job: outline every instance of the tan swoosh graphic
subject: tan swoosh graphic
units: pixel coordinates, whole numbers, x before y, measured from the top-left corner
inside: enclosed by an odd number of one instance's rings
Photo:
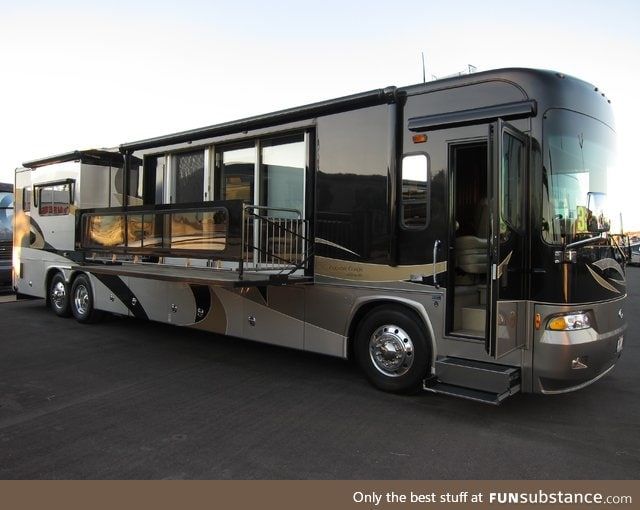
[[[408,265],[395,267],[381,264],[363,263],[330,258],[326,257],[316,256],[314,260],[315,273],[320,276],[324,276],[339,279],[364,282],[382,282],[401,281],[408,280],[412,274],[423,274],[427,276],[432,275],[434,271],[434,264]],[[447,262],[444,261],[435,263],[435,270],[437,274],[444,273],[447,269]]]
[[[621,292],[614,287],[587,265],[588,266],[586,266],[589,271],[598,284],[602,286],[602,287],[615,293],[619,293]]]

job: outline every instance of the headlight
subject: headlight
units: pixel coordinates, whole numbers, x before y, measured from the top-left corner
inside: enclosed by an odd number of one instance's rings
[[[579,313],[574,313],[559,315],[550,319],[547,325],[547,329],[555,331],[567,331],[585,329],[591,327],[591,322],[589,314],[584,312],[577,312]]]

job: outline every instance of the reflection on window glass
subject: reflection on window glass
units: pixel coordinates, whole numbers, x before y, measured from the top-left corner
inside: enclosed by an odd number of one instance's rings
[[[570,242],[579,234],[588,235],[591,226],[608,224],[612,215],[604,201],[608,180],[613,172],[615,163],[615,137],[613,131],[604,124],[590,117],[565,110],[551,110],[545,113],[543,151],[544,149],[542,229],[544,238],[547,242],[556,243]],[[597,211],[589,210],[590,193],[599,195]]]
[[[32,189],[29,187],[27,187],[23,189],[23,211],[28,213],[31,209],[32,197]]]
[[[225,251],[228,223],[227,209],[217,208],[213,210],[203,211],[161,212],[149,214],[93,214],[84,217],[84,233],[82,243],[84,247],[95,248],[124,248],[133,249],[163,247],[164,227],[172,229],[166,235],[169,242],[169,247],[175,250],[204,251]]]
[[[160,204],[164,203],[163,189],[164,185],[165,154],[160,155],[149,155],[144,157],[143,171],[144,175],[143,181],[143,202],[145,205],[152,204]]]
[[[88,216],[85,225],[85,235],[83,239],[83,245],[89,247],[120,247],[124,246],[125,236],[125,216],[121,214],[117,215],[94,215]]]
[[[404,156],[402,160],[402,190],[401,219],[403,226],[411,228],[421,228],[427,226],[428,216],[428,167],[427,156],[423,154],[412,155]]]
[[[11,240],[12,234],[12,223],[14,211],[14,207],[13,192],[0,192],[0,240],[4,241]]]
[[[142,205],[143,175],[142,160],[133,156],[129,156],[128,192],[125,197],[124,188],[124,179],[125,171],[123,167],[109,167],[110,177],[110,206],[123,206],[123,197],[126,198],[126,205]]]
[[[142,243],[144,248],[155,247],[163,247],[163,227],[164,215],[160,214],[144,214],[141,227],[142,233]]]
[[[63,184],[52,185],[41,187],[40,190],[39,214],[42,216],[65,215],[69,214],[70,204],[70,194],[71,186],[68,182]]]
[[[0,209],[6,209],[8,208],[13,209],[14,205],[14,196],[12,192],[0,192]]]
[[[302,215],[303,211],[304,197],[305,163],[306,159],[304,139],[302,133],[300,135],[272,140],[265,140],[261,145],[262,150],[261,157],[261,205],[276,208],[294,209]],[[283,218],[297,218],[298,213],[282,211],[269,211],[268,215]]]
[[[230,150],[222,152],[222,159],[220,171],[220,186],[219,197],[223,200],[231,200],[238,199],[243,200],[249,203],[254,203],[254,178],[256,159],[256,152],[255,147]]]
[[[127,205],[142,205],[143,201],[142,199],[143,187],[143,172],[142,161],[138,158],[130,157],[129,166],[129,183],[127,199]]]
[[[501,213],[501,223],[500,230],[503,235],[507,232],[507,225],[516,230],[520,230],[523,225],[523,195],[525,156],[525,147],[522,141],[506,132],[503,135],[503,148],[501,174],[501,195],[500,199]]]
[[[179,153],[174,156],[175,168],[175,180],[174,203],[180,203],[199,202],[203,201],[204,191],[204,151],[196,151],[187,153]]]
[[[139,248],[162,247],[162,214],[129,214],[127,217],[127,247],[132,248]]]
[[[123,202],[124,192],[123,188],[124,176],[124,169],[119,167],[112,167],[110,175],[110,206],[120,206],[124,205]]]
[[[218,209],[214,211],[198,212],[177,212],[171,213],[171,232],[170,245],[172,249],[222,251],[226,249],[227,215],[226,210]]]
[[[140,213],[140,215],[127,215],[127,247],[142,247],[142,242],[144,229],[143,224],[143,217]]]

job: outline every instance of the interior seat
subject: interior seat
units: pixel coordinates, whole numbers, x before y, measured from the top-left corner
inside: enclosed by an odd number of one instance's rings
[[[456,267],[467,273],[474,274],[483,274],[487,272],[488,256],[487,252],[489,223],[489,211],[487,199],[483,198],[478,204],[476,218],[475,231],[477,236],[468,235],[457,237],[455,245],[456,251]]]

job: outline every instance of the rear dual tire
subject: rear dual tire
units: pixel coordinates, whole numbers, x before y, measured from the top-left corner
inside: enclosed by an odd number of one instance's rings
[[[103,312],[95,309],[92,288],[88,276],[84,274],[80,274],[75,278],[71,287],[70,300],[70,306],[71,312],[76,320],[81,323],[92,323],[97,321],[102,318]]]

